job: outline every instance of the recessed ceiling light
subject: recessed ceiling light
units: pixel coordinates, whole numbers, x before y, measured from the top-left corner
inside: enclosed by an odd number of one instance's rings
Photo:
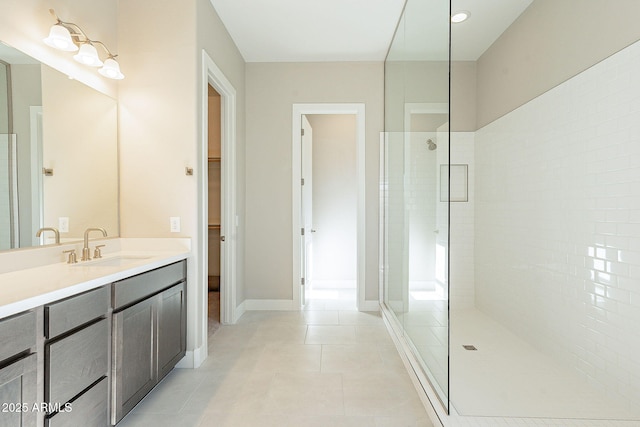
[[[451,17],[451,22],[454,23],[459,23],[463,22],[469,18],[470,14],[468,11],[459,11],[461,12],[454,13]]]

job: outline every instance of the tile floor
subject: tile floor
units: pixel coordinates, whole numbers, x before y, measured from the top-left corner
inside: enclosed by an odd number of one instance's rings
[[[263,427],[273,426],[390,427],[433,427],[379,314],[357,312],[351,299],[313,299],[302,312],[246,312],[236,325],[223,326],[209,339],[209,358],[197,370],[175,369],[120,423],[120,427],[168,426]]]

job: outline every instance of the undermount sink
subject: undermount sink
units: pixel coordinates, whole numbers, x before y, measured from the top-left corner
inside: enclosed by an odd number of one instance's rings
[[[142,260],[152,258],[148,256],[120,255],[122,256],[116,256],[99,259],[86,262],[79,262],[73,265],[76,266],[82,266],[91,267],[95,266],[114,267],[119,267],[127,265]]]

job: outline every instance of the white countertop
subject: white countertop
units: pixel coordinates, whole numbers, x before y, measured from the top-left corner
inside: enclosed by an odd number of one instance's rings
[[[188,258],[191,253],[187,239],[174,239],[177,241],[167,243],[167,239],[118,239],[108,241],[102,258],[70,265],[63,261],[6,272],[0,274],[0,319],[5,317],[95,288],[178,261]],[[120,266],[100,264],[110,258],[126,257],[126,263]],[[21,256],[37,256],[37,254],[24,251]],[[65,248],[55,247],[56,253]],[[91,247],[96,246],[92,240]]]

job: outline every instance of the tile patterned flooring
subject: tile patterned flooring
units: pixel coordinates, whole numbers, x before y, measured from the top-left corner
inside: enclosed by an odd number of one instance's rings
[[[315,426],[350,427],[433,427],[379,314],[356,312],[353,303],[343,300],[327,300],[313,299],[302,312],[246,312],[236,325],[223,325],[209,340],[209,356],[199,369],[175,369],[120,423],[120,427],[172,426],[259,427]]]

